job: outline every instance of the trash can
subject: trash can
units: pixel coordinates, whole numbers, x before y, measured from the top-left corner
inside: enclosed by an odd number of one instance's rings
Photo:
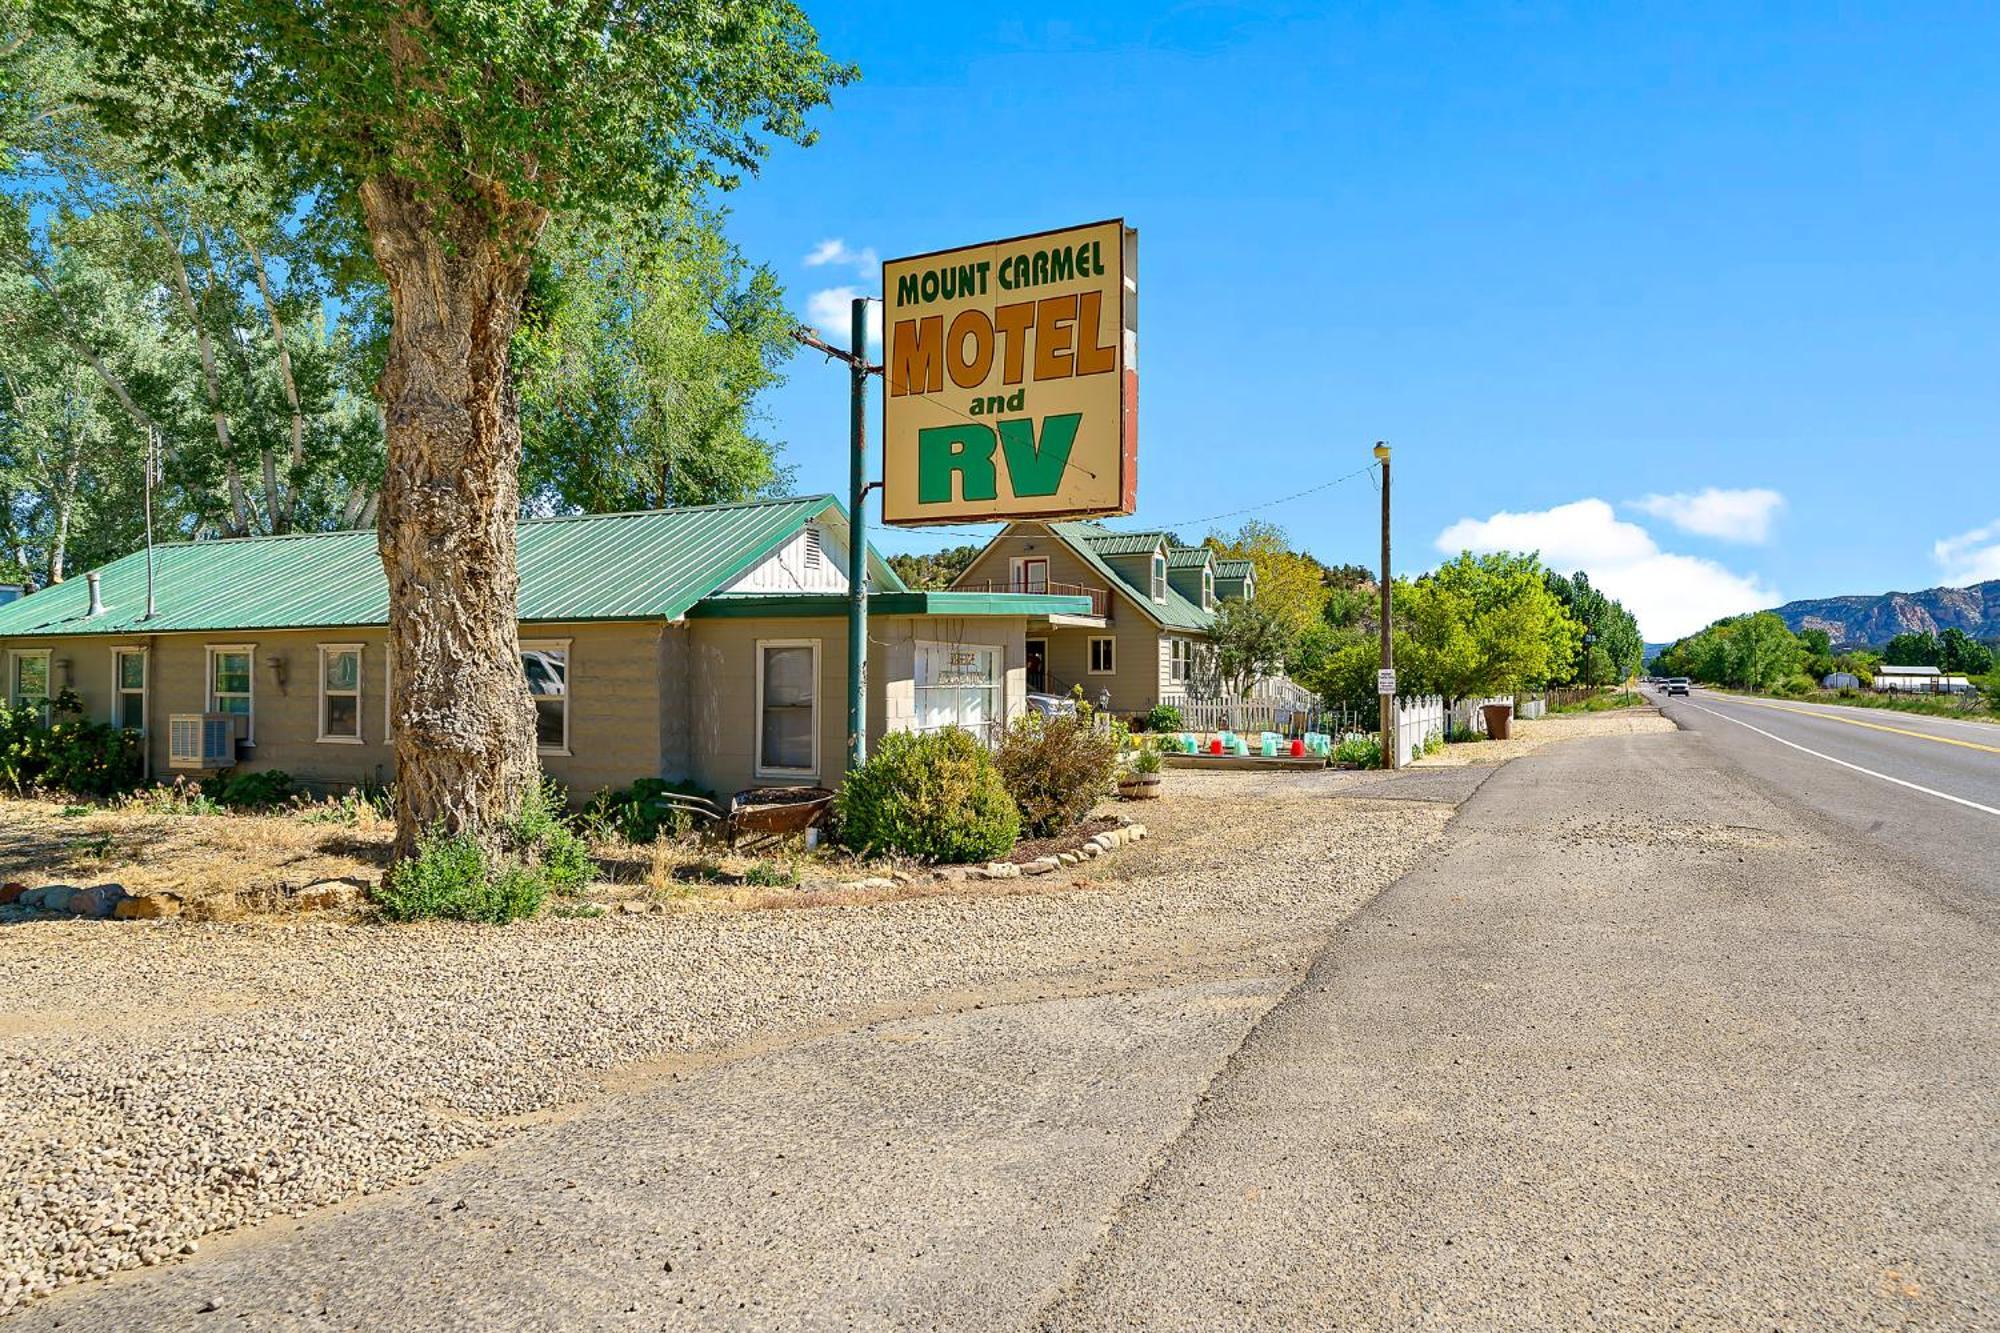
[[[1488,737],[1493,740],[1506,740],[1511,736],[1512,703],[1482,704],[1481,711],[1485,719]]]

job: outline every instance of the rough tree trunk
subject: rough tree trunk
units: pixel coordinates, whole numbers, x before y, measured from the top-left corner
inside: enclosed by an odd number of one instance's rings
[[[397,857],[410,855],[419,834],[434,829],[473,835],[491,847],[539,776],[532,705],[518,659],[516,542],[520,432],[509,376],[509,350],[540,216],[511,216],[499,207],[469,223],[442,221],[407,182],[378,176],[360,188],[372,245],[390,294],[394,322],[379,391],[385,412],[388,458],[377,527],[389,590],[389,647],[396,750]]]

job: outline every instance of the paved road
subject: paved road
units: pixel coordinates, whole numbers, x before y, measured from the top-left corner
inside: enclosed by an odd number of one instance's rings
[[[1695,731],[1569,742],[1500,769],[1464,807],[1445,852],[1352,917],[1294,991],[1276,978],[1024,1003],[872,1027],[642,1084],[400,1191],[208,1247],[192,1262],[67,1292],[20,1315],[21,1328],[1424,1328],[1988,1329],[2000,1324],[2000,921],[1990,830],[1952,823],[1949,838],[1986,838],[1987,856],[1950,874],[1906,849],[1921,821],[1979,814],[1833,765],[1676,702]]]
[[[1982,863],[1948,884],[1900,856],[1895,814],[1870,838],[1788,794],[1799,786],[1841,800],[1835,780],[1791,771],[1805,757],[1703,713],[1702,731],[1575,743],[1519,760],[1487,783],[1463,811],[1449,852],[1380,896],[1249,1038],[1178,1141],[1041,1322],[1046,1329],[1173,1328],[1992,1328],[2000,1325],[2000,931],[1991,824]]]
[[[1864,835],[1875,850],[1898,859],[1938,882],[1975,895],[2000,892],[1994,866],[2000,858],[2000,725],[1871,709],[1773,699],[1750,699],[1697,688],[1692,698],[1662,700],[1666,714],[1707,739],[1723,765]]]

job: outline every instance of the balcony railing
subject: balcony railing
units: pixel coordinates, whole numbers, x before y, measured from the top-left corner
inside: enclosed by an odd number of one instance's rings
[[[1086,596],[1091,600],[1091,614],[1100,618],[1108,615],[1109,593],[1107,589],[1053,580],[1032,580],[990,581],[953,584],[953,591],[1013,593],[1064,596]]]

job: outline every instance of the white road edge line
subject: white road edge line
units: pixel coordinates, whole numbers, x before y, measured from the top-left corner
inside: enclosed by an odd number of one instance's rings
[[[1724,713],[1690,702],[1688,706],[1743,727],[1780,744],[1845,768],[1900,786],[1995,816],[2000,816],[2000,809],[1869,769],[1842,759],[1803,746]]]

